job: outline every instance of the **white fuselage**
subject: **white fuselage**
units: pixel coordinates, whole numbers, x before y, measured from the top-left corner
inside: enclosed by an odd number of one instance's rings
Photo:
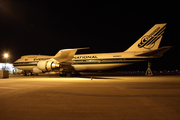
[[[71,65],[76,71],[94,71],[111,69],[127,65],[133,64],[133,63],[146,60],[147,57],[144,57],[134,56],[138,53],[133,52],[117,52],[115,53],[105,53],[87,54],[80,54],[74,55],[73,61]],[[37,63],[41,60],[47,60],[53,58],[53,56],[39,55],[24,55],[26,56],[22,56],[21,58],[14,62],[14,66],[19,69],[28,71],[32,71],[33,68],[37,66]],[[137,52],[139,53],[137,54],[141,53],[142,52]]]

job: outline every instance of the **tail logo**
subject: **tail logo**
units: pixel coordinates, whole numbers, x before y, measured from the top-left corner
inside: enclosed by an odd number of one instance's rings
[[[164,26],[161,30],[160,27],[159,27],[155,29],[151,34],[143,36],[140,43],[138,45],[139,49],[140,48],[144,47],[145,49],[149,49],[153,48],[157,40],[162,37],[163,32],[164,34],[164,28],[165,30]]]

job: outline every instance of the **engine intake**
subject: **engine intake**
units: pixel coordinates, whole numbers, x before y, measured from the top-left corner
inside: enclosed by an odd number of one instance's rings
[[[42,70],[43,71],[50,71],[56,68],[60,68],[60,64],[56,63],[53,62],[55,61],[42,60],[44,61],[39,61],[37,65],[38,69]]]

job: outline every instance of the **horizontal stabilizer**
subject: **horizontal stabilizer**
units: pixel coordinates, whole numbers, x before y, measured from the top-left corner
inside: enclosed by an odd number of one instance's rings
[[[161,56],[167,51],[171,48],[173,47],[171,46],[166,46],[162,47],[158,49],[154,50],[144,53],[136,55],[137,56],[151,56],[160,57]]]

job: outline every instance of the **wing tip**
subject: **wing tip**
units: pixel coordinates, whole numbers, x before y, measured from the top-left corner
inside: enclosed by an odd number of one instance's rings
[[[84,47],[82,48],[75,48],[63,49],[60,51],[72,50],[78,49],[76,50],[85,49],[89,49],[91,47]]]

